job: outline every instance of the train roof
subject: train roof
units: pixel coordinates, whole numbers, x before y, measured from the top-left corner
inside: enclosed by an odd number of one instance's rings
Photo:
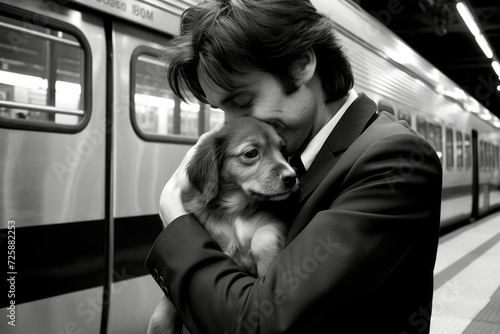
[[[339,30],[389,61],[394,65],[431,88],[438,93],[459,104],[466,111],[495,126],[500,129],[500,119],[491,112],[474,98],[468,94],[453,81],[409,46],[394,33],[380,22],[374,18],[357,4],[350,0],[312,0],[313,4],[322,12],[333,18]],[[179,17],[185,9],[199,2],[195,0],[97,0],[93,1],[79,0],[71,0],[71,1],[144,26],[157,31],[174,35],[178,33]]]

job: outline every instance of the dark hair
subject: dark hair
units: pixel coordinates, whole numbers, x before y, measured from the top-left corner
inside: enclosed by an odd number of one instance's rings
[[[197,71],[199,67],[221,88],[230,91],[238,88],[238,84],[230,79],[229,74],[240,74],[255,70],[267,72],[275,76],[281,83],[286,94],[290,94],[298,89],[294,75],[295,62],[310,49],[314,51],[317,61],[317,69],[326,98],[325,102],[335,101],[345,96],[352,87],[354,80],[350,65],[334,34],[334,25],[331,19],[317,11],[309,0],[206,0],[195,6],[188,8],[181,16],[180,34],[169,43],[165,55],[168,62],[168,80],[173,92],[183,100],[189,100],[190,93],[201,102],[208,103],[198,79]]]

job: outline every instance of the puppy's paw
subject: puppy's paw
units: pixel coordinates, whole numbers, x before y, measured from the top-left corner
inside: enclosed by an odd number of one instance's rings
[[[285,235],[282,229],[279,225],[270,224],[261,227],[258,229],[252,239],[251,246],[251,250],[257,264],[257,271],[259,276],[265,275],[271,263],[283,249],[285,245]]]

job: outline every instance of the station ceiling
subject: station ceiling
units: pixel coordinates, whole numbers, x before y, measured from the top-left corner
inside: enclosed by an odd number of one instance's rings
[[[499,75],[493,70],[491,63],[495,58],[500,61],[500,0],[468,0],[464,1],[471,9],[482,31],[494,52],[494,58],[489,60],[480,48],[456,9],[457,0],[355,0],[361,7],[384,24],[401,38],[412,48],[425,58],[492,112],[500,118],[500,91],[496,90],[500,83]]]

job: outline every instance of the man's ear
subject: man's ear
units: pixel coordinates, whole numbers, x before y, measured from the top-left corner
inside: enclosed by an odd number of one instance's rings
[[[294,66],[296,82],[298,86],[307,84],[314,76],[316,69],[316,56],[313,50],[310,47],[300,58],[296,60]]]

